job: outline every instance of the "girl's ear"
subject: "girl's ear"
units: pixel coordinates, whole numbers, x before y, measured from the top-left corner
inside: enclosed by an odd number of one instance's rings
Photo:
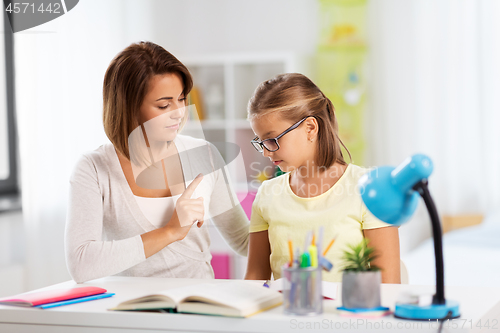
[[[312,142],[316,140],[319,127],[316,118],[312,117],[308,117],[304,122],[307,136],[307,139]]]

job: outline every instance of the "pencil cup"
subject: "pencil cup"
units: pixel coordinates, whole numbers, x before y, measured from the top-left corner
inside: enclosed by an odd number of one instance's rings
[[[320,314],[323,312],[322,281],[322,267],[292,268],[285,267],[282,268],[283,284],[284,310],[286,314],[311,316]]]

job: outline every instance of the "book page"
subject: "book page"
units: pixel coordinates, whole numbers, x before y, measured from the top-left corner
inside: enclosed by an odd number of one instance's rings
[[[122,302],[115,307],[108,310],[139,310],[146,309],[169,308],[175,308],[178,303],[178,301],[185,297],[186,294],[178,295],[174,292],[172,296],[168,294],[169,290],[165,290],[159,292],[155,294],[150,294],[138,297]]]
[[[251,282],[239,281],[233,281],[223,284],[201,284],[190,287],[189,297],[184,298],[183,302],[196,301],[203,301],[214,304],[218,304],[231,307],[242,310],[249,307],[262,304],[271,299],[280,299],[281,295],[277,292]],[[169,292],[169,296],[173,295]]]

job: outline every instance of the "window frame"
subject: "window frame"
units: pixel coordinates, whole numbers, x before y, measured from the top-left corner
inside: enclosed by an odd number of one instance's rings
[[[5,11],[4,12],[4,21],[3,19],[4,31],[5,57],[5,67],[7,119],[8,143],[9,169],[9,177],[0,181],[0,196],[11,195],[19,195],[18,172],[18,154],[17,133],[16,129],[15,108],[14,71],[14,41],[12,29]]]

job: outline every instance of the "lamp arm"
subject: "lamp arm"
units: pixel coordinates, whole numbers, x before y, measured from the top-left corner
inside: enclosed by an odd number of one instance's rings
[[[423,179],[412,188],[419,192],[425,203],[431,219],[433,235],[435,255],[436,275],[436,293],[433,299],[433,304],[445,304],[444,289],[444,269],[443,254],[442,235],[441,226],[436,207],[428,189],[428,183],[427,179]]]

